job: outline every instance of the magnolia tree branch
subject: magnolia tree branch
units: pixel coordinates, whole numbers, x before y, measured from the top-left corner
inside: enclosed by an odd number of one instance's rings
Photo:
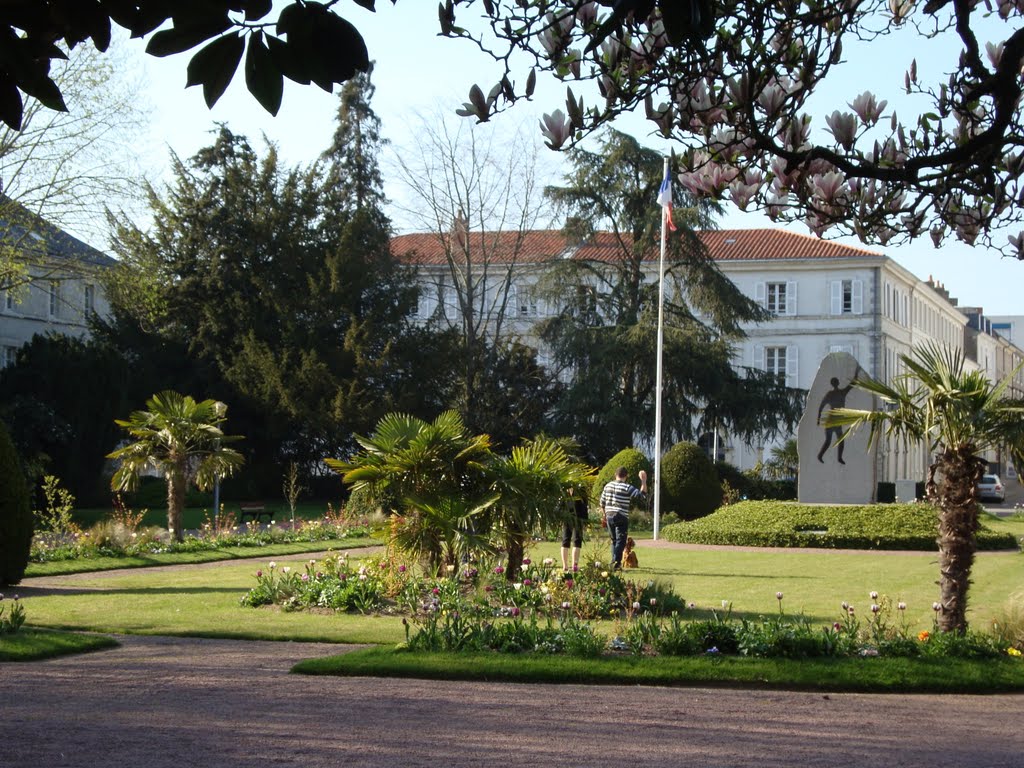
[[[1021,103],[1024,30],[1020,29],[1024,0],[999,0],[996,14],[976,0],[932,0],[919,9],[911,0],[749,1],[601,0],[450,0],[443,34],[468,39],[504,65],[505,75],[491,87],[474,86],[461,113],[485,121],[531,95],[539,72],[569,85],[565,105],[546,114],[540,126],[548,147],[564,150],[624,114],[641,108],[656,132],[681,144],[680,183],[696,195],[735,202],[742,210],[758,209],[779,221],[801,221],[820,237],[853,234],[869,244],[897,243],[928,235],[937,246],[950,236],[969,244],[984,243],[1017,258],[1024,258],[1024,234],[1005,236],[1021,224],[1024,201]],[[919,43],[934,40],[948,50],[944,71],[919,72],[916,58],[889,83],[872,84],[878,91],[887,85],[908,95],[903,117],[871,91],[836,98],[836,108],[824,117],[812,113],[847,61],[847,48],[877,45],[895,34]],[[456,18],[483,9],[484,26],[457,25]]]

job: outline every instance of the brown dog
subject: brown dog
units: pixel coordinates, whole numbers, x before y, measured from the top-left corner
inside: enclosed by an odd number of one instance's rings
[[[623,554],[623,568],[638,568],[638,559],[634,550],[635,546],[635,543],[632,537],[627,537],[625,548]]]

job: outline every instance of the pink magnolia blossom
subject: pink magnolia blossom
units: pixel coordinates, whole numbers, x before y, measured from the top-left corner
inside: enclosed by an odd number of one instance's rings
[[[811,178],[811,182],[812,192],[814,196],[828,203],[832,203],[841,189],[843,188],[845,181],[845,176],[841,173],[837,171],[831,171],[827,173],[817,175]]]
[[[1008,238],[1009,244],[1016,250],[1018,259],[1024,259],[1024,230],[1015,236],[1011,235]]]
[[[800,173],[798,168],[794,168],[792,171],[788,169],[788,164],[786,160],[780,157],[772,159],[771,170],[778,188],[782,190],[788,190],[796,186],[799,181]]]
[[[1004,43],[993,44],[992,42],[986,42],[985,46],[987,55],[993,67],[998,69],[1002,56],[1004,48]]]
[[[765,201],[765,209],[767,214],[771,220],[775,221],[790,207],[789,198],[789,193],[781,190],[773,189],[771,194]]]
[[[805,223],[810,231],[818,237],[823,237],[829,226],[828,222],[815,213],[809,213],[805,218]]]
[[[875,96],[871,93],[867,91],[858,96],[849,105],[857,115],[863,123],[870,126],[875,124],[881,116],[882,112],[887,104],[887,101],[877,102]]]
[[[756,103],[770,116],[776,116],[779,112],[788,95],[787,91],[779,81],[773,79],[757,96]]]
[[[893,17],[894,24],[900,25],[904,21],[912,14],[915,7],[915,0],[889,0],[889,9]]]
[[[729,186],[729,190],[731,198],[736,205],[742,210],[746,210],[750,200],[758,193],[764,182],[763,174],[757,169],[746,170],[742,179],[738,178],[732,181]]]
[[[563,146],[568,139],[572,136],[572,128],[571,124],[560,109],[556,109],[552,114],[544,114],[540,125],[548,147],[552,149],[558,149]]]
[[[586,2],[576,11],[576,19],[585,29],[587,26],[596,22],[598,14],[598,2]]]
[[[829,131],[843,148],[848,151],[852,149],[855,140],[857,124],[855,115],[847,112],[841,113],[837,110],[825,118],[826,123]]]

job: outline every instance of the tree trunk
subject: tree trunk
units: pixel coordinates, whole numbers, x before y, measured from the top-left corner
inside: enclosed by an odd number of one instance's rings
[[[168,494],[168,527],[176,541],[180,542],[184,541],[183,518],[183,512],[185,500],[186,480],[184,469],[173,469],[167,474]]]
[[[939,506],[938,539],[940,578],[938,583],[940,591],[939,608],[937,612],[937,624],[940,631],[963,633],[967,628],[966,612],[968,591],[976,546],[976,534],[979,526],[975,487],[984,470],[985,463],[968,451],[952,452],[947,451],[939,459],[938,463],[931,466],[927,488],[929,498]],[[936,468],[942,473],[939,482],[935,483]]]
[[[525,546],[526,534],[517,530],[513,530],[509,532],[507,541],[508,551],[508,560],[505,575],[507,581],[512,582],[518,581],[521,577],[521,573],[522,563],[525,556]]]

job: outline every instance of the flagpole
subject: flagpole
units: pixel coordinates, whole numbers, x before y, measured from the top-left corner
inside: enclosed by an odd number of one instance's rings
[[[661,233],[658,278],[658,313],[656,355],[656,398],[655,421],[654,470],[654,482],[653,486],[654,500],[653,538],[658,541],[660,530],[660,520],[661,504],[660,483],[661,479],[662,393],[663,337],[664,293],[664,264],[666,249],[668,209],[662,206]],[[663,178],[668,180],[669,168],[669,159],[667,156],[664,160],[664,169]]]

